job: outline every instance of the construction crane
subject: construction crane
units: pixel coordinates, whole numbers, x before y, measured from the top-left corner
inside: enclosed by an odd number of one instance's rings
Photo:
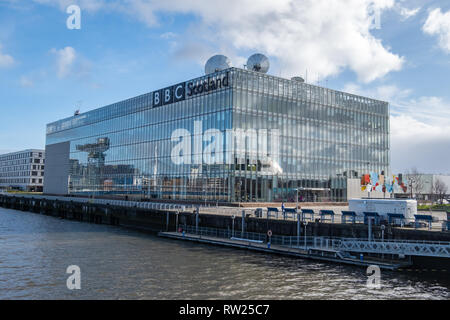
[[[105,153],[110,147],[110,139],[106,137],[102,138],[98,138],[96,143],[87,144],[83,145],[77,145],[76,148],[78,151],[87,152],[88,154],[88,160],[89,164],[96,164],[100,167],[104,166],[105,158]]]
[[[77,151],[88,152],[87,175],[85,183],[94,189],[94,193],[96,189],[102,188],[106,154],[105,153],[110,147],[110,140],[107,136],[102,138],[98,138],[96,143],[92,143],[81,145],[77,145],[76,147]]]

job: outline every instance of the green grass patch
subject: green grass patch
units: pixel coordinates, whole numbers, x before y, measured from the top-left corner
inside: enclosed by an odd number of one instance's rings
[[[32,195],[41,195],[44,193],[40,192],[30,192],[14,190],[14,192],[12,189],[11,191],[7,191],[7,193],[11,194],[15,194]]]
[[[438,204],[434,205],[418,205],[418,210],[431,210],[429,209],[436,211],[450,211],[450,204]]]

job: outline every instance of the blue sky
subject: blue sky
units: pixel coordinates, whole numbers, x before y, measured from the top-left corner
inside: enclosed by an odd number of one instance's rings
[[[78,0],[0,0],[0,106],[1,110],[0,153],[30,148],[45,148],[45,124],[71,115],[78,107],[83,112],[202,75],[204,62],[211,54],[222,53],[230,57],[234,66],[241,67],[253,52],[264,52],[271,60],[270,74],[288,77],[308,74],[308,82],[388,101],[391,105],[391,126],[392,170],[397,173],[416,166],[422,172],[449,173],[450,147],[450,6],[449,1],[342,0],[331,3],[327,0],[289,0],[267,1],[233,0],[227,2],[166,0]],[[81,13],[81,30],[68,30],[66,8],[72,4],[80,5]],[[378,12],[380,25],[376,26],[373,12]]]

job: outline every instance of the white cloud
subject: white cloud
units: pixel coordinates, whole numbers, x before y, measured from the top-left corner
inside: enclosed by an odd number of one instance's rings
[[[425,124],[437,126],[448,126],[448,119],[450,119],[450,103],[440,97],[430,96],[413,97],[413,90],[409,89],[402,89],[394,85],[385,85],[367,89],[362,88],[361,86],[353,83],[348,83],[343,87],[343,91],[389,102],[391,105],[391,114],[394,116],[408,115]]]
[[[420,10],[420,8],[413,9],[401,8],[400,14],[401,14],[403,18],[407,19],[417,15]]]
[[[173,39],[177,37],[177,34],[172,32],[166,32],[162,34],[159,36],[163,39],[164,39],[168,40]]]
[[[20,85],[23,87],[33,87],[34,85],[34,84],[33,80],[26,76],[22,76],[20,79]]]
[[[371,87],[371,89],[363,89],[360,85],[353,83],[348,83],[343,87],[342,91],[355,94],[364,96],[379,100],[385,101],[387,102],[398,101],[403,99],[409,97],[412,91],[408,89],[401,89],[394,85],[384,85],[376,87]]]
[[[450,53],[450,11],[442,13],[440,7],[429,12],[428,17],[423,27],[423,30],[426,34],[438,36],[439,40],[439,45],[445,52]]]
[[[0,68],[4,68],[12,66],[15,62],[14,58],[8,54],[2,53],[2,47],[0,43]]]
[[[74,48],[68,46],[60,50],[54,49],[51,50],[51,53],[55,54],[56,58],[57,73],[59,78],[64,78],[68,76],[71,72],[71,70],[76,58],[76,52]]]
[[[429,173],[445,173],[450,174],[450,168],[448,160],[450,157],[450,127],[448,126],[427,124],[412,116],[406,114],[398,116],[391,116],[391,166],[394,173],[404,172],[409,168],[417,167],[419,171]]]
[[[158,13],[185,14],[193,14],[199,18],[194,31],[185,34],[186,42],[206,43],[213,50],[226,48],[224,53],[239,58],[241,52],[260,51],[267,54],[276,60],[282,68],[277,72],[282,76],[304,75],[306,68],[310,74],[322,78],[336,75],[347,69],[354,71],[360,81],[369,82],[401,69],[404,62],[404,58],[392,52],[377,38],[371,34],[373,19],[371,15],[374,7],[381,11],[394,9],[395,0],[344,0],[340,1],[318,0],[238,0],[219,1],[201,0],[187,2],[183,0],[118,0],[105,2],[101,0],[95,0],[90,4],[91,10],[108,9],[126,13],[150,26],[158,25]],[[63,8],[68,4],[69,0],[34,0],[41,3],[57,5]],[[86,1],[79,0],[80,6],[86,5]],[[193,45],[186,44],[187,49]]]
[[[406,20],[417,15],[420,12],[421,8],[422,7],[418,7],[413,9],[406,8],[399,4],[397,4],[397,10],[404,20]]]
[[[205,62],[213,53],[209,47],[202,43],[196,42],[192,42],[188,42],[178,43],[172,43],[171,49],[175,58],[181,60],[179,61],[184,61],[188,60],[197,62],[199,64],[204,64]]]
[[[410,142],[414,141],[414,143],[426,143],[432,140],[439,140],[446,136],[450,141],[450,127],[446,126],[442,126],[442,127],[425,123],[420,121],[414,117],[407,114],[401,115],[393,115],[391,121],[391,132],[394,138],[395,136],[394,143],[396,139],[405,141],[410,140],[406,147],[410,148]],[[397,141],[397,146],[402,144]]]
[[[440,97],[428,96],[424,96],[416,99],[410,99],[405,101],[399,101],[393,104],[393,108],[392,113],[395,115],[408,114],[412,114],[417,119],[424,123],[438,127],[449,127],[448,122],[450,118],[450,102],[446,101]]]
[[[225,3],[213,3],[209,1],[197,1],[195,5],[191,5],[191,10],[201,16],[203,22],[211,30],[204,35],[210,38],[213,34],[219,43],[236,49],[260,51],[278,59],[283,67],[279,74],[288,77],[305,73],[306,68],[311,75],[323,77],[335,75],[347,68],[354,71],[361,81],[368,82],[381,77],[392,71],[400,70],[403,62],[402,58],[392,53],[383,46],[382,42],[370,33],[372,21],[369,15],[371,5],[375,4],[381,10],[392,8],[394,1],[347,0],[339,2],[331,2],[327,0],[284,1],[259,1],[255,8],[255,2],[251,0],[232,0]],[[185,5],[185,1],[172,1],[172,5],[180,11]]]

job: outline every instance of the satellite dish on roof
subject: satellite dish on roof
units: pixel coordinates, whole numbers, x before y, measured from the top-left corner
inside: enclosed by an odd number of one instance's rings
[[[231,60],[227,57],[223,55],[215,55],[208,59],[208,60],[205,65],[205,74],[209,74],[221,71],[227,69],[231,67]]]
[[[248,70],[250,70],[262,73],[267,73],[269,69],[270,65],[269,60],[265,55],[258,53],[256,53],[249,57],[248,61],[247,62],[247,66]]]
[[[296,76],[294,77],[292,77],[291,80],[294,81],[300,82],[304,83],[305,81],[302,77]]]

